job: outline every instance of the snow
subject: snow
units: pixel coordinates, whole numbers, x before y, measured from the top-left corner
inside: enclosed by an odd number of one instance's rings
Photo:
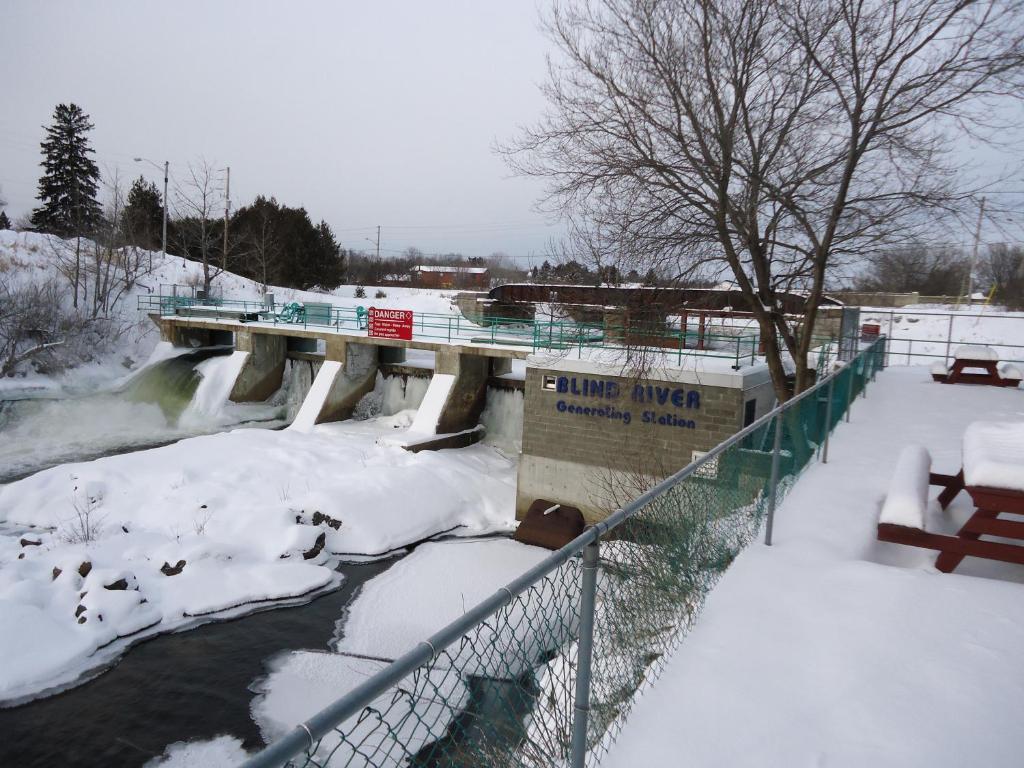
[[[1003,362],[998,368],[1000,377],[1004,379],[1022,379],[1022,372],[1017,366]]]
[[[954,357],[959,360],[972,360],[995,361],[999,360],[998,354],[991,347],[975,345],[966,345],[955,348]]]
[[[1024,362],[1024,313],[1006,311],[990,307],[964,307],[958,310],[953,307],[918,305],[903,309],[861,308],[861,322],[879,324],[883,333],[888,337],[888,361],[893,364],[928,364],[937,358],[946,361],[956,348],[963,345],[990,347],[995,350],[1000,360]]]
[[[302,651],[285,654],[272,661],[268,675],[253,687],[259,692],[252,706],[253,717],[267,741],[279,738],[397,658],[549,555],[549,551],[505,539],[427,543],[366,584],[350,608],[334,653]],[[442,737],[453,713],[459,710],[469,695],[462,678],[442,665],[429,674],[444,704],[436,705],[428,700],[393,696],[390,690],[370,705],[387,714],[388,723],[404,722],[404,748],[414,751],[430,737]],[[384,733],[366,734],[375,718],[367,718],[367,726],[352,719],[341,727],[356,744],[365,739],[374,744]],[[329,734],[320,750],[325,754],[337,745],[338,740]],[[345,762],[339,752],[334,758]],[[407,716],[415,711],[418,717]]]
[[[1014,490],[1024,492],[1024,422],[1002,422],[986,421],[972,423],[966,429],[963,439],[963,466],[965,485],[978,486]]]
[[[369,582],[349,610],[343,637],[336,645],[336,652],[395,659],[458,617],[551,554],[548,550],[519,543],[509,538],[479,541],[447,541],[422,545],[390,569]]]
[[[433,435],[437,433],[437,426],[444,407],[455,381],[455,376],[451,374],[439,374],[435,373],[431,379],[409,431],[416,435]]]
[[[146,763],[144,768],[220,768],[237,765],[247,759],[248,754],[242,747],[241,741],[234,737],[225,735],[205,742],[179,742],[168,746],[162,756]]]
[[[633,768],[640,765],[728,766],[732,768],[806,765],[952,768],[967,765],[1007,768],[1020,766],[1024,745],[1018,717],[1024,697],[1024,567],[969,558],[951,575],[934,570],[935,552],[876,540],[877,512],[899,452],[909,440],[929,447],[937,472],[954,474],[960,467],[961,435],[980,412],[992,421],[1020,420],[1020,392],[992,387],[957,388],[933,385],[925,369],[889,368],[854,405],[851,424],[840,424],[831,442],[829,464],[810,466],[775,513],[774,546],[753,545],[741,554],[711,594],[695,628],[669,660],[664,674],[641,695],[602,768]],[[945,512],[928,518],[931,531],[953,533],[974,511],[968,494],[960,494]]]
[[[299,432],[308,432],[312,430],[334,383],[335,379],[342,367],[341,363],[337,361],[324,361],[314,381],[297,414],[288,429]]]
[[[393,418],[319,425],[310,432],[246,429],[187,439],[164,447],[56,467],[0,488],[0,521],[37,527],[25,536],[41,541],[41,546],[19,547],[16,536],[0,536],[0,600],[13,620],[0,635],[0,701],[13,701],[74,680],[83,672],[110,661],[140,637],[187,627],[199,617],[222,616],[263,601],[295,598],[339,583],[333,566],[340,558],[379,555],[447,531],[469,536],[510,529],[515,495],[515,463],[484,444],[456,451],[411,453],[376,443],[380,435],[395,433]],[[92,542],[78,536],[82,510],[91,515]],[[187,561],[180,575],[164,576],[160,566],[172,566]],[[316,511],[341,524],[338,528],[312,518]],[[123,577],[128,585],[123,591],[105,588]],[[77,571],[85,561],[94,569],[83,579]],[[324,550],[306,559],[322,535]],[[46,645],[46,654],[35,653],[36,645]]]
[[[879,516],[879,523],[896,525],[924,530],[928,500],[929,476],[932,458],[925,447],[914,444],[905,447],[900,454]]]
[[[937,361],[930,364],[930,372],[933,374],[945,375],[949,373],[949,367],[943,362]]]

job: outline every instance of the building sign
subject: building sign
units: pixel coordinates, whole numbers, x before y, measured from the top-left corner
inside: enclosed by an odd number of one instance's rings
[[[560,376],[555,379],[553,391],[559,394],[568,394],[578,398],[592,400],[589,404],[570,403],[563,399],[556,400],[555,407],[558,412],[572,414],[576,416],[620,421],[625,425],[631,424],[634,420],[640,423],[688,429],[696,429],[696,421],[687,417],[700,408],[700,391],[671,386],[637,383],[624,392],[618,382],[607,380]]]
[[[368,314],[368,336],[373,337],[391,339],[412,340],[413,312],[408,310],[384,309],[370,307]]]

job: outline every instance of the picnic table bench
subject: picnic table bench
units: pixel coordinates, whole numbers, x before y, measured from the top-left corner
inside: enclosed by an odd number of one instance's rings
[[[1005,514],[1024,517],[1024,423],[974,422],[965,431],[963,446],[963,467],[955,476],[931,472],[931,456],[922,445],[907,446],[901,454],[879,517],[877,535],[879,540],[940,551],[934,566],[940,571],[950,573],[968,556],[1019,564],[1024,564],[1024,546],[1011,543],[982,540],[983,535],[1024,542],[1024,521],[999,517]],[[942,534],[929,531],[927,518],[933,504],[944,510],[960,492],[966,489],[977,508],[955,535]],[[928,500],[928,488],[931,484],[944,488],[933,503]]]
[[[953,364],[948,368],[944,362],[937,362],[930,367],[933,380],[949,384],[968,383],[1016,387],[1021,383],[1022,375],[1019,369],[1008,363],[999,363],[998,355],[991,347],[970,345],[958,347],[955,351]]]

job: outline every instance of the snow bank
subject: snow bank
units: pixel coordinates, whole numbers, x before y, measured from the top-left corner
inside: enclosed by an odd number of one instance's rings
[[[241,741],[234,737],[225,735],[217,737],[209,741],[195,742],[179,742],[168,746],[162,756],[146,763],[144,768],[224,768],[237,765],[245,761],[249,755],[242,747]]]
[[[412,453],[375,444],[381,432],[394,432],[389,419],[377,422],[322,424],[309,433],[248,429],[188,439],[161,448],[60,466],[0,488],[0,520],[36,526],[41,546],[19,547],[16,538],[1,535],[0,601],[21,606],[6,612],[17,619],[0,634],[0,700],[14,699],[74,678],[81,671],[111,658],[97,651],[104,643],[139,632],[167,631],[187,625],[200,616],[218,615],[258,601],[288,599],[337,583],[332,567],[338,556],[378,555],[448,530],[467,535],[507,530],[514,524],[515,464],[490,447],[479,445],[458,451]],[[88,511],[92,541],[81,540],[81,513]],[[172,568],[185,560],[182,572],[168,576],[160,568]],[[84,561],[94,570],[85,579],[77,574]],[[44,655],[32,652],[36,645],[54,644]],[[124,589],[106,588],[124,578]]]
[[[963,440],[963,464],[965,484],[969,486],[979,486],[1006,489],[1024,492],[1024,422],[974,422],[967,427]]]
[[[900,454],[879,517],[879,523],[896,525],[924,530],[928,499],[929,477],[932,457],[922,445],[907,445]]]

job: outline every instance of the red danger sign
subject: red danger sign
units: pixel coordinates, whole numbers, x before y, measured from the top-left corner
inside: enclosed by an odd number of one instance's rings
[[[370,307],[368,315],[368,335],[371,337],[412,340],[413,312],[408,310],[382,309]]]

